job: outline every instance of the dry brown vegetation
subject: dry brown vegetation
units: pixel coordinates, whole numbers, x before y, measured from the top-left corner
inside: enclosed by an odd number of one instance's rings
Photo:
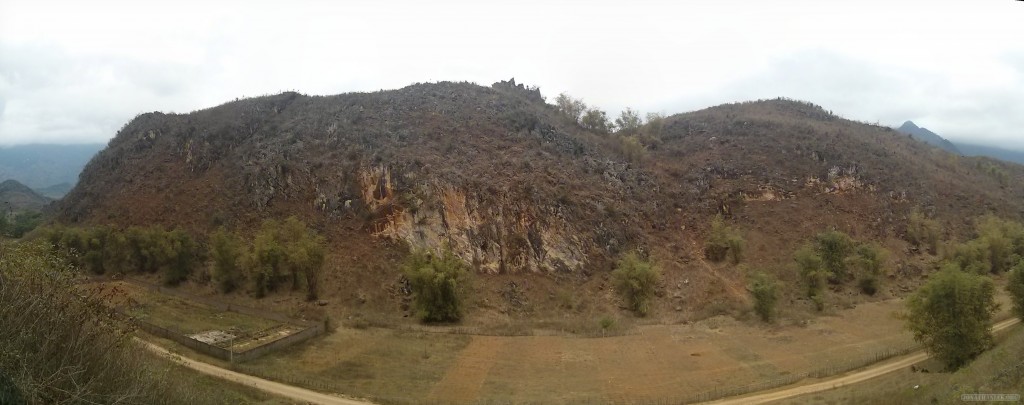
[[[808,311],[816,304],[800,299],[799,277],[792,259],[795,245],[823,231],[835,228],[860,241],[875,241],[893,253],[885,267],[895,280],[873,297],[860,293],[854,285],[829,288],[825,305],[835,307],[906,294],[932,266],[929,259],[907,250],[908,217],[915,208],[942,226],[942,239],[967,239],[973,217],[986,213],[1017,219],[1024,205],[1024,169],[980,158],[959,158],[886,128],[847,120],[810,103],[781,99],[723,105],[653,120],[630,136],[590,132],[543,101],[538,91],[502,81],[489,88],[467,83],[416,84],[399,90],[320,97],[289,93],[237,101],[189,114],[145,113],[126,125],[86,169],[78,186],[61,203],[59,220],[71,224],[158,225],[187,229],[200,237],[221,225],[253,235],[263,218],[299,217],[326,237],[328,247],[322,290],[329,314],[359,313],[397,323],[410,314],[399,264],[411,247],[438,250],[446,245],[479,274],[465,322],[470,325],[493,324],[507,316],[536,319],[563,317],[566,305],[595,313],[620,313],[623,302],[612,293],[610,271],[625,251],[641,250],[663,269],[659,295],[651,304],[651,322],[677,322],[726,313],[735,315],[751,307],[745,270],[733,263],[705,263],[702,250],[716,215],[744,234],[743,258],[779,280],[781,300]],[[570,290],[577,299],[561,299]]]

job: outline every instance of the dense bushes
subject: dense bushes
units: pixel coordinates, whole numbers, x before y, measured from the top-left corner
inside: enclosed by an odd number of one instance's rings
[[[20,238],[40,225],[43,222],[42,213],[35,211],[24,211],[13,215],[11,218],[6,215],[0,215],[0,235],[15,238]]]
[[[175,285],[187,279],[194,268],[204,261],[207,252],[211,258],[210,277],[221,292],[230,292],[242,285],[247,277],[251,283],[253,295],[260,297],[286,283],[294,291],[306,286],[307,300],[315,300],[318,296],[319,274],[325,260],[324,240],[299,220],[292,217],[284,221],[266,220],[256,234],[251,247],[246,245],[240,235],[220,229],[211,234],[206,250],[186,232],[179,230],[166,231],[157,227],[133,227],[123,230],[107,227],[80,228],[54,227],[44,230],[43,235],[55,249],[67,253],[73,263],[95,274],[114,273],[160,273],[166,285]]]
[[[308,300],[315,300],[318,295],[318,287],[319,273],[325,259],[323,247],[323,239],[307,228],[305,224],[293,216],[282,222],[271,220],[264,221],[254,240],[253,246],[247,260],[254,292],[257,297],[262,297],[269,291],[275,291],[282,283],[289,283],[292,290],[298,290],[304,281],[306,287]]]
[[[993,216],[986,216],[979,219],[976,223],[976,238],[958,245],[952,249],[947,259],[955,264],[962,270],[973,273],[982,274],[988,273],[997,274],[1002,273],[1015,266],[1024,254],[1024,226],[1017,222],[1005,221]]]
[[[712,221],[710,232],[704,251],[707,259],[717,262],[730,258],[734,263],[738,264],[742,259],[744,244],[744,240],[737,230],[726,225],[721,215],[716,215]]]
[[[627,302],[630,309],[640,316],[644,316],[650,311],[650,302],[655,293],[655,289],[660,278],[660,270],[651,263],[642,259],[635,253],[631,252],[625,255],[619,262],[612,274],[618,290]]]
[[[154,227],[143,228],[132,227],[122,231],[108,227],[80,228],[55,227],[44,230],[44,237],[56,248],[68,253],[73,263],[95,274],[102,274],[109,272],[124,274],[133,272],[142,273],[161,273],[166,284],[175,285],[186,279],[195,263],[201,260],[201,252],[194,240],[186,233],[180,230],[167,231]]]
[[[468,271],[465,264],[448,249],[440,256],[427,252],[413,252],[403,265],[401,270],[408,280],[415,297],[415,307],[420,318],[427,322],[443,322],[456,321],[461,318],[467,286],[467,279]]]
[[[990,329],[992,316],[997,307],[994,298],[994,288],[992,282],[987,277],[962,271],[954,264],[947,263],[942,270],[931,277],[928,283],[910,297],[907,304],[909,312],[906,318],[909,329],[913,332],[915,340],[921,343],[940,361],[952,370],[958,369],[992,345],[992,335]]]
[[[818,310],[824,309],[824,305],[822,293],[826,283],[841,285],[853,279],[858,279],[858,286],[864,294],[872,295],[877,292],[881,278],[884,274],[884,263],[889,253],[875,243],[858,243],[842,232],[831,230],[819,234],[810,242],[804,245],[794,253],[794,260],[803,279],[807,286],[807,296],[811,298]],[[851,273],[850,268],[856,269],[856,274]]]

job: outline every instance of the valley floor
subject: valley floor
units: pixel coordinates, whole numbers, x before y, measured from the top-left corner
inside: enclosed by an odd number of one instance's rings
[[[238,371],[299,386],[354,396],[382,403],[642,403],[685,402],[768,388],[794,382],[808,374],[840,372],[862,366],[881,355],[907,351],[914,344],[895,313],[903,309],[902,299],[864,304],[798,325],[767,327],[720,316],[687,325],[639,326],[620,336],[589,338],[574,336],[487,336],[371,328],[359,329],[343,328],[308,343],[233,367]],[[179,353],[227,367],[225,363],[179,348]]]

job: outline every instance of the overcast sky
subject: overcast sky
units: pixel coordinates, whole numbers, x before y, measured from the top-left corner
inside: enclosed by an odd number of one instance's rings
[[[444,80],[471,81],[484,85],[513,77],[519,82],[539,86],[548,100],[565,91],[615,115],[625,106],[671,114],[728,102],[782,96],[811,101],[848,118],[896,126],[909,119],[950,139],[1024,149],[1024,2],[1011,0],[939,1],[571,1],[457,2],[199,1],[0,1],[0,145],[46,142],[69,143],[105,142],[138,112],[187,112],[243,97],[294,90],[311,95],[399,88],[413,83]]]

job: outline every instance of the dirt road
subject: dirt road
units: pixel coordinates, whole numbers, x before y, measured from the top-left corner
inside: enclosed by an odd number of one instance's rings
[[[202,373],[264,391],[278,396],[305,403],[328,405],[373,405],[369,402],[343,398],[338,396],[325,394],[248,375],[239,373],[209,364],[193,360],[173,354],[161,347],[154,344],[137,339],[144,347],[179,364]]]
[[[901,369],[925,360],[929,357],[925,351],[921,350],[911,354],[848,374],[842,375],[818,382],[805,384],[787,388],[783,388],[773,391],[757,393],[745,396],[729,398],[703,403],[709,405],[746,405],[761,404],[827,390],[864,381],[873,378]],[[997,332],[1019,323],[1019,318],[1013,318],[994,325],[993,332]]]

